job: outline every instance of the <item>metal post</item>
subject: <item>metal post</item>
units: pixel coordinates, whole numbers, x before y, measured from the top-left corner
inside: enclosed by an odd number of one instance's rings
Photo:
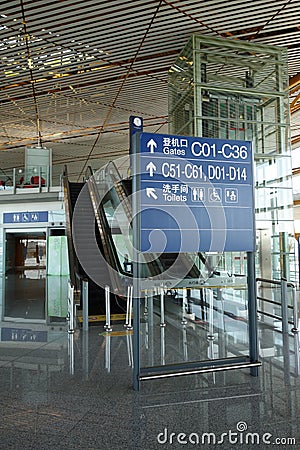
[[[145,349],[148,350],[149,350],[149,325],[148,321],[145,321]]]
[[[13,194],[17,193],[16,192],[16,170],[17,169],[13,168]]]
[[[296,293],[296,287],[294,284],[292,287],[292,295],[293,313],[293,323],[294,321],[293,327],[291,331],[294,333],[298,333],[298,305]]]
[[[83,321],[83,330],[86,331],[88,330],[88,280],[84,279],[82,281],[82,301]]]
[[[132,330],[133,329],[132,322],[132,311],[133,293],[133,286],[128,286],[127,306],[128,318],[127,328],[128,330]]]
[[[165,365],[165,329],[162,325],[161,330],[161,364],[164,365]]]
[[[140,324],[140,290],[139,275],[140,271],[139,266],[139,255],[136,251],[136,261],[134,264],[134,289],[133,294],[134,298],[133,309],[134,314],[133,317],[133,328],[134,332],[133,337],[133,386],[134,390],[139,390],[140,386]]]
[[[81,337],[82,339],[82,364],[83,378],[86,382],[89,378],[89,333],[82,333]]]
[[[185,327],[182,328],[183,336],[183,353],[184,361],[188,361],[188,350],[187,333],[187,328]]]
[[[38,181],[39,179],[38,186],[39,192],[41,192],[41,185],[42,187],[41,179],[41,175],[42,171],[41,170],[41,166],[39,166],[38,169]]]
[[[132,340],[132,336],[131,334],[127,334],[126,336],[127,342],[128,362],[128,365],[131,367],[133,367],[133,355]]]
[[[148,296],[148,321],[150,329],[152,326],[153,328],[153,291],[150,291],[150,294]]]
[[[111,332],[112,330],[110,323],[110,288],[109,286],[105,286],[105,297],[106,315],[106,322],[104,326],[105,331],[107,332]]]
[[[282,319],[282,332],[284,333],[288,333],[288,313],[287,294],[287,281],[284,277],[281,280],[281,299]]]
[[[206,304],[207,302],[209,306],[208,317],[209,330],[207,338],[209,339],[207,340],[214,340],[214,324],[213,322],[214,318],[213,299],[213,291],[210,289],[205,289],[205,294]],[[207,300],[207,296],[208,298],[208,303]]]
[[[45,183],[46,181],[47,192],[49,192],[50,188],[50,168],[48,164],[46,167],[46,178]]]
[[[127,286],[127,294],[126,311],[126,315],[124,327],[126,328],[128,327],[129,319],[129,306],[130,290],[130,286]]]
[[[208,346],[207,352],[208,354],[208,359],[214,359],[214,342],[215,338],[214,333],[214,321],[213,323],[214,318],[213,299],[214,299],[213,295],[213,291],[210,289],[205,289],[205,298],[206,304],[207,302],[209,306],[208,315],[208,322],[209,328],[207,336]]]
[[[109,335],[106,336],[105,347],[105,368],[106,368],[108,373],[110,373],[111,369],[111,341],[110,343],[111,336]]]
[[[298,376],[299,376],[300,372],[300,360],[299,343],[299,335],[297,332],[294,336],[294,345],[295,363],[295,375]]]
[[[146,288],[144,296],[144,317],[147,317],[148,315],[148,291]]]
[[[164,291],[163,287],[161,287],[160,294],[160,315],[161,319],[160,324],[161,327],[165,327],[166,325],[165,321],[164,306]]]
[[[289,332],[283,332],[282,337],[283,351],[283,355],[284,375],[285,382],[288,386],[291,383],[290,378],[291,365],[290,362],[291,355],[290,346],[290,337],[288,333]]]
[[[69,334],[68,339],[68,345],[69,363],[69,371],[70,375],[74,375],[74,334]]]
[[[217,288],[218,309],[220,310],[219,319],[219,327],[218,325],[219,330],[221,330],[224,335],[225,338],[219,340],[219,344],[218,349],[219,358],[225,358],[226,356],[226,347],[227,349],[226,337],[228,337],[228,335],[226,332],[225,317],[226,317],[224,313],[225,312],[224,303],[223,292],[221,288]],[[246,295],[245,291],[243,295]],[[220,335],[220,331],[218,334]]]
[[[68,287],[68,316],[69,324],[68,333],[74,333],[74,288],[69,282]]]
[[[187,322],[185,315],[186,317],[187,297],[187,292],[184,288],[182,291],[182,315],[181,324],[186,326]]]
[[[258,350],[257,327],[257,299],[256,292],[255,269],[255,263],[254,252],[247,252],[247,272],[248,294],[248,311],[249,333],[249,350],[250,362],[254,363],[258,362]],[[250,372],[252,376],[258,376],[258,367],[251,367]]]
[[[133,327],[134,331],[133,338],[133,386],[134,390],[139,390],[140,386],[140,291],[140,233],[140,181],[139,164],[140,142],[140,134],[143,130],[143,123],[142,118],[130,116],[130,150],[131,160],[132,182],[132,231],[133,253],[133,313]]]

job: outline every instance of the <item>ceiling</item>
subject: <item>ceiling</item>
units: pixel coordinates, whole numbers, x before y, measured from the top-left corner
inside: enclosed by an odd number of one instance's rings
[[[151,132],[167,132],[168,70],[192,33],[287,47],[288,51],[292,121],[292,135],[295,146],[300,139],[300,0],[294,0],[208,0],[202,1],[182,0],[151,0],[147,1],[127,0],[47,0],[7,0],[0,2],[0,55],[1,61],[0,84],[0,169],[5,170],[24,165],[24,146],[40,144],[53,149],[53,163],[56,167],[67,164],[69,173],[75,180],[82,177],[88,165],[97,168],[107,161],[128,153],[128,117],[133,114],[144,117],[144,130]]]

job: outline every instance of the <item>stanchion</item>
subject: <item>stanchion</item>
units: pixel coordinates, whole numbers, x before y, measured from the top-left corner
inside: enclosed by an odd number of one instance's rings
[[[130,290],[130,286],[127,286],[127,291],[126,308],[126,314],[124,326],[126,328],[128,327],[129,319],[129,306]]]
[[[111,369],[111,343],[110,341],[111,337],[109,334],[107,337],[106,335],[105,348],[105,368],[106,368],[108,373],[110,373]]]
[[[187,307],[187,292],[184,288],[182,291],[182,316],[181,323],[182,325],[186,325],[187,323],[186,317]]]
[[[74,332],[75,327],[74,326],[74,288],[69,282],[68,287],[68,320],[69,322],[68,333],[73,334]]]
[[[166,355],[165,340],[165,328],[162,326],[160,330],[161,338],[161,365],[165,365],[166,363],[165,359]]]
[[[104,326],[105,331],[107,332],[111,332],[112,330],[110,323],[110,288],[109,286],[105,286],[105,297],[106,315],[106,322]]]
[[[132,322],[132,310],[133,292],[133,286],[128,286],[127,293],[127,305],[126,318],[126,322],[124,326],[129,330],[131,330],[133,329]]]
[[[293,285],[292,288],[292,295],[293,313],[293,327],[291,331],[294,333],[298,333],[298,306],[296,292],[296,286]]]
[[[281,281],[281,298],[282,318],[282,332],[284,333],[288,333],[288,313],[287,294],[287,280],[284,278],[282,278]]]
[[[88,330],[88,281],[84,279],[83,281],[82,279],[82,301],[83,319],[83,330],[86,331]]]
[[[153,310],[153,292],[152,289],[148,295],[147,293],[148,297],[148,303],[147,301],[148,309],[148,321],[150,329],[152,326],[153,328],[153,319],[154,315]]]
[[[128,334],[126,335],[127,343],[128,361],[128,365],[131,367],[133,367],[133,353],[132,340],[132,336],[131,334]]]
[[[183,351],[184,361],[188,361],[188,350],[187,333],[187,327],[182,327],[183,339]]]
[[[160,292],[160,299],[161,299],[160,303],[160,307],[161,319],[160,325],[161,327],[165,327],[166,325],[165,321],[164,306],[164,291],[163,287],[161,287]]]
[[[146,288],[145,292],[144,301],[145,302],[144,309],[144,317],[147,317],[148,315],[148,291]]]
[[[214,317],[213,300],[214,302],[213,291],[210,289],[205,289],[206,304],[207,302],[209,306],[208,316],[208,320],[209,330],[207,337],[208,340],[214,340],[215,336],[214,335]],[[208,302],[207,300],[208,297]]]
[[[75,372],[74,367],[74,334],[70,333],[68,337],[68,347],[69,365],[69,371],[70,375],[74,375]]]

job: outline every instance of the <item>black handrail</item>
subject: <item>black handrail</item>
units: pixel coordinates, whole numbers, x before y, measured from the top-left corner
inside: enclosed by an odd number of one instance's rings
[[[64,201],[66,217],[66,228],[68,247],[69,264],[70,276],[71,282],[78,292],[81,287],[81,277],[79,271],[78,261],[77,258],[74,258],[74,250],[72,234],[72,209],[70,195],[70,191],[67,166],[65,164],[62,177],[64,192]]]
[[[128,276],[128,273],[124,271],[120,263],[114,243],[112,239],[111,234],[106,232],[109,228],[103,208],[97,187],[94,179],[91,177],[88,181],[88,186],[90,191],[91,197],[96,220],[101,237],[101,241],[102,240],[105,259],[120,273]]]

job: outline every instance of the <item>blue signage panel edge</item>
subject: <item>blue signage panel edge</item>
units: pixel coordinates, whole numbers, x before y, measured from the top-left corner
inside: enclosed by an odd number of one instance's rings
[[[210,251],[254,251],[254,211],[253,188],[253,162],[251,141],[226,140],[147,133],[140,133],[140,144],[139,166],[140,174],[140,213],[141,217],[140,252],[187,252]],[[152,220],[149,220],[149,208],[152,212]],[[166,219],[166,215],[170,215],[170,220]]]

